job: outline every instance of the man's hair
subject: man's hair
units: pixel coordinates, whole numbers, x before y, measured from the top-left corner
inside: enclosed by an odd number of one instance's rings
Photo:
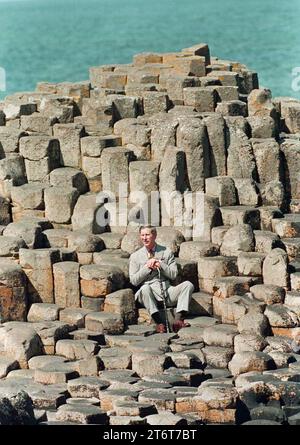
[[[157,232],[156,227],[149,225],[141,225],[139,228],[139,232],[140,234],[142,230],[145,229],[150,229],[152,234],[157,235]]]

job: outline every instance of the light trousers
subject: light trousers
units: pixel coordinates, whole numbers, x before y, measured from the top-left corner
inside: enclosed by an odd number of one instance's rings
[[[184,311],[188,312],[190,302],[194,288],[193,283],[186,281],[176,286],[170,286],[165,280],[162,284],[165,291],[167,307],[176,307],[176,312]],[[137,301],[145,307],[151,315],[159,311],[158,304],[162,302],[161,291],[160,285],[158,281],[150,284],[144,284],[140,289],[138,293]]]

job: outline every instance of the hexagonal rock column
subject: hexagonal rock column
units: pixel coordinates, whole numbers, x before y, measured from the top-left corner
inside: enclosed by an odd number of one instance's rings
[[[198,119],[193,119],[182,119],[177,130],[177,146],[184,150],[186,154],[187,170],[190,187],[193,192],[198,191],[203,191],[205,178],[209,177],[210,173],[209,168],[210,163],[209,160],[209,144],[205,125]]]
[[[119,196],[119,183],[125,183],[128,188],[129,178],[129,162],[134,152],[122,147],[114,147],[112,148],[105,148],[101,155],[102,176],[103,190],[108,191],[113,193],[117,196]]]
[[[29,182],[39,181],[42,182],[48,182],[49,177],[48,176],[52,170],[60,166],[60,154],[59,141],[44,135],[37,135],[20,138],[20,153],[25,159],[26,174]]]
[[[54,288],[52,266],[55,263],[60,261],[60,255],[59,250],[53,249],[38,249],[34,250],[20,249],[19,254],[20,260],[20,264],[28,278],[28,290],[29,302],[34,303],[54,303]]]
[[[73,230],[83,230],[90,233],[102,233],[105,231],[105,227],[102,226],[99,217],[98,219],[99,214],[98,212],[101,206],[101,205],[97,200],[97,194],[91,193],[87,193],[79,197],[74,209],[72,217],[72,222]]]
[[[135,298],[132,289],[123,289],[112,293],[106,296],[105,300],[104,311],[119,314],[123,320],[125,324],[134,324],[137,318],[136,315]]]
[[[0,259],[0,318],[2,322],[13,320],[16,321],[25,321],[27,313],[26,283],[26,276],[20,266],[14,262],[6,259]]]
[[[73,187],[63,186],[53,186],[55,187],[46,188],[44,192],[45,196],[45,216],[52,222],[60,224],[67,224],[71,222],[71,218],[79,195],[79,193],[77,189]]]
[[[63,166],[76,168],[80,166],[80,138],[84,135],[84,131],[83,126],[73,123],[68,124],[55,124],[53,128],[53,133],[55,137],[59,140],[61,153],[61,163]]]
[[[68,261],[64,262],[57,263],[53,265],[54,284],[55,298],[55,302],[58,306],[63,308],[70,307],[80,307],[80,298],[79,275],[79,264],[75,262]]]
[[[116,268],[112,266],[98,265],[85,265],[80,268],[80,279],[81,292],[83,296],[97,298],[104,297],[113,291],[122,288],[124,281],[124,276],[120,269]]]
[[[289,291],[288,259],[287,253],[282,249],[276,248],[271,251],[266,257],[263,264],[263,276],[264,284],[280,286]]]

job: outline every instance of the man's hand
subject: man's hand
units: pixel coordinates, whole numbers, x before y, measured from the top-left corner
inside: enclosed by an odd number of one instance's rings
[[[153,269],[151,270],[156,270],[160,268],[161,266],[161,265],[160,261],[154,258],[152,258],[148,260],[146,264],[148,268]]]

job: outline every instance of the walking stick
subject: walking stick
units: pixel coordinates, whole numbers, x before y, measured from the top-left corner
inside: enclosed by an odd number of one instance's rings
[[[167,297],[164,290],[163,285],[161,278],[161,273],[159,268],[157,269],[158,273],[159,283],[160,283],[161,295],[163,299],[163,303],[165,315],[166,323],[167,333],[170,333],[169,323],[168,318],[167,307],[166,303]]]

